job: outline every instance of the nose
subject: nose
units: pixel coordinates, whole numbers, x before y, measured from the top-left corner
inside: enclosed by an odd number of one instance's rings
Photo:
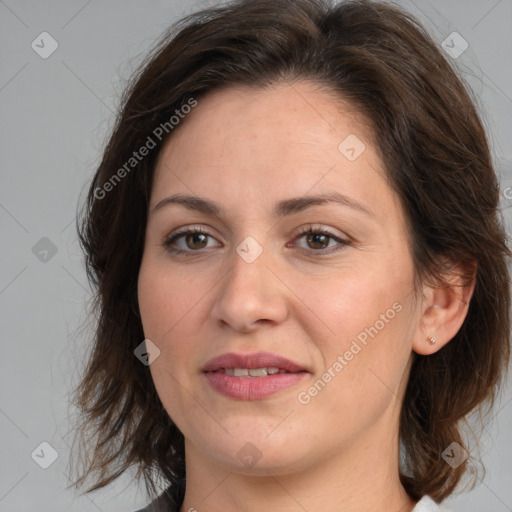
[[[264,326],[278,324],[284,321],[288,314],[288,309],[286,295],[286,287],[271,260],[264,249],[262,254],[253,261],[244,259],[238,252],[234,251],[229,262],[230,267],[219,285],[211,313],[216,324],[223,328],[229,327],[239,332],[248,333]]]

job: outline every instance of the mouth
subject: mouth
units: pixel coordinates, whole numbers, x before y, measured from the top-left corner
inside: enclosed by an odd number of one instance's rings
[[[231,376],[235,377],[244,378],[254,378],[265,377],[271,375],[282,374],[299,373],[301,372],[290,372],[286,370],[275,367],[264,367],[260,368],[222,368],[211,373],[220,373]]]
[[[213,372],[217,372],[236,377],[263,377],[277,374],[306,372],[307,370],[299,364],[276,354],[261,352],[250,354],[227,353],[211,359],[203,368],[203,372],[208,373]]]
[[[209,361],[202,370],[207,381],[214,390],[226,397],[237,400],[256,400],[263,399],[296,385],[304,378],[308,371],[299,364],[275,354],[266,353],[246,354],[229,353],[217,357]]]

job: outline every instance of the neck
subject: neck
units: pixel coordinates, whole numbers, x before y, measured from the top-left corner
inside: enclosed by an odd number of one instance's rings
[[[416,503],[407,494],[399,481],[398,439],[381,438],[374,433],[366,439],[360,439],[349,447],[335,451],[305,471],[283,474],[269,468],[256,476],[238,473],[234,467],[222,466],[186,441],[187,483],[185,497],[181,512],[206,510],[214,512],[277,510],[284,512],[303,512],[307,510],[321,510],[325,512],[388,512],[392,510],[399,512],[411,512]]]

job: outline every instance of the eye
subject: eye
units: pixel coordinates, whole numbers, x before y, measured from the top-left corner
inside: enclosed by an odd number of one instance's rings
[[[291,245],[311,253],[315,253],[321,255],[339,251],[346,246],[350,245],[350,241],[340,238],[328,230],[320,228],[314,228],[311,225],[304,227]],[[184,227],[168,236],[163,243],[164,247],[170,252],[177,255],[194,256],[194,253],[199,254],[205,249],[213,246],[209,244],[209,239],[214,240],[212,236],[200,227],[195,226],[193,227]],[[297,240],[305,239],[306,247],[297,244]]]
[[[208,242],[208,238],[213,238],[210,234],[198,227],[194,227],[192,228],[188,227],[177,231],[164,240],[164,245],[168,251],[177,254],[185,254],[193,252],[200,252],[198,251],[209,247]]]
[[[325,229],[319,228],[313,228],[310,226],[303,228],[296,240],[305,239],[306,247],[302,246],[301,248],[318,253],[323,254],[335,252],[342,250],[345,246],[350,245],[349,241],[338,237],[333,233]]]

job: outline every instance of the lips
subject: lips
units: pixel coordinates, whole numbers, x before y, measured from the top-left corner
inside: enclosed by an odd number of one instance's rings
[[[276,367],[280,373],[291,373],[306,372],[306,369],[297,363],[276,354],[261,352],[259,353],[247,354],[227,353],[214,358],[207,362],[203,369],[204,373],[215,372],[228,373],[232,373],[229,370],[241,369],[254,370],[266,368],[270,368],[274,374]]]
[[[209,361],[203,368],[203,374],[206,381],[213,390],[230,399],[248,401],[265,399],[298,385],[306,376],[309,372],[299,364],[276,354],[260,352],[252,354],[242,354],[230,353],[219,356]]]

